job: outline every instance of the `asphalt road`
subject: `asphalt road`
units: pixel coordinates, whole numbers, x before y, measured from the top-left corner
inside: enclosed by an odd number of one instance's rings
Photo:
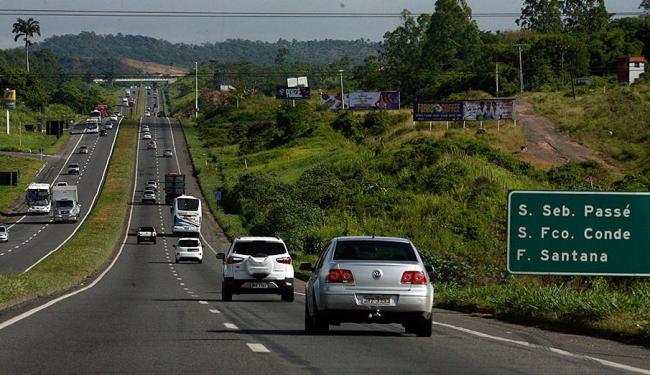
[[[78,196],[81,206],[81,215],[77,223],[53,223],[53,211],[48,215],[26,215],[26,205],[20,205],[22,212],[9,217],[4,223],[9,229],[9,241],[5,243],[0,243],[0,274],[20,273],[25,271],[36,264],[70,238],[76,231],[90,211],[98,195],[99,188],[103,184],[103,180],[119,127],[114,125],[112,130],[108,130],[108,136],[102,137],[95,133],[84,133],[84,125],[76,125],[61,157],[55,158],[48,162],[43,170],[34,178],[34,182],[46,182],[51,184],[62,181],[78,186]],[[67,165],[71,163],[78,163],[80,167],[80,175],[67,175]],[[88,154],[79,154],[79,148],[83,145],[88,146]],[[120,106],[120,111],[127,109]]]
[[[333,328],[329,336],[305,336],[303,329],[304,297],[299,293],[294,303],[281,302],[279,296],[235,296],[233,302],[221,302],[219,278],[220,266],[210,249],[205,249],[203,264],[188,263],[174,264],[173,246],[175,239],[169,235],[172,221],[168,206],[134,204],[129,228],[134,229],[141,225],[154,225],[162,234],[156,244],[136,244],[135,235],[128,236],[114,266],[94,285],[32,314],[28,312],[9,321],[0,318],[0,373],[13,374],[38,373],[212,373],[225,374],[364,373],[517,374],[578,374],[641,373],[650,367],[649,350],[603,340],[549,332],[441,310],[435,310],[434,332],[432,338],[419,338],[404,334],[401,327],[394,325],[366,325],[346,324]],[[179,170],[191,177],[185,142],[178,122],[164,118],[144,118],[158,144],[158,151],[145,150],[147,141],[139,140],[136,188],[133,200],[138,204],[144,181],[153,178],[161,180],[166,172]],[[212,247],[219,251],[226,246],[221,236],[204,232]],[[176,149],[174,158],[161,157],[164,148]],[[196,194],[196,185],[192,183],[190,193]]]

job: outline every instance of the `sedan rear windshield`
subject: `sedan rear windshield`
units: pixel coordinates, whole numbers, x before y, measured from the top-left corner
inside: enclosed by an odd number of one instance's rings
[[[409,243],[389,241],[342,241],[337,243],[333,259],[336,260],[368,260],[372,261],[376,260],[387,261],[418,261],[415,252]]]
[[[285,254],[286,250],[283,244],[278,242],[256,241],[239,241],[235,243],[232,253],[254,256],[259,257],[265,256]]]
[[[181,247],[197,247],[199,246],[199,242],[196,240],[181,240],[178,242],[178,246]]]
[[[154,228],[152,227],[140,227],[139,231],[146,232],[153,232],[154,230]]]

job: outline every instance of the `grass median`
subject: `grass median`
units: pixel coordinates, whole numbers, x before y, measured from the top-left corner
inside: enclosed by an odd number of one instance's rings
[[[78,285],[85,279],[90,277],[107,264],[122,236],[131,195],[135,164],[137,122],[133,120],[124,120],[120,126],[114,152],[115,157],[111,159],[104,186],[96,205],[91,213],[75,236],[58,251],[27,273],[0,275],[0,307],[9,306],[14,302],[39,297],[44,297]]]

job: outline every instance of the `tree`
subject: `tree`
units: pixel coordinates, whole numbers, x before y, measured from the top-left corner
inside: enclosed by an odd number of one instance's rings
[[[14,41],[18,41],[22,37],[25,44],[26,54],[26,62],[27,72],[31,71],[30,70],[29,61],[29,46],[33,45],[32,40],[35,34],[41,36],[40,30],[40,26],[39,22],[30,17],[27,21],[21,18],[18,18],[16,23],[13,24],[13,31],[12,31],[15,35]]]
[[[471,18],[471,10],[464,0],[437,0],[435,7],[435,12],[431,17],[425,37],[422,63],[434,70],[439,70],[471,65],[479,55],[481,43],[479,27]]]
[[[644,9],[646,13],[650,13],[650,0],[643,0],[640,6],[640,8]]]
[[[605,30],[609,23],[611,15],[607,11],[605,4],[605,0],[563,0],[561,4],[562,9],[565,19],[565,25],[569,30],[587,33],[600,32]]]
[[[517,24],[523,28],[543,33],[557,33],[563,30],[562,17],[559,0],[524,0],[520,18],[516,20]]]

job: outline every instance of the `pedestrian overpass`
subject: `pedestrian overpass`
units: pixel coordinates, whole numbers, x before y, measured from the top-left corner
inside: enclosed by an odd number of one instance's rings
[[[176,75],[171,75],[152,77],[121,77],[109,79],[97,78],[93,79],[93,83],[117,83],[122,82],[129,83],[152,82],[164,82],[169,84],[173,83],[180,77],[184,77],[186,74],[180,74]]]

